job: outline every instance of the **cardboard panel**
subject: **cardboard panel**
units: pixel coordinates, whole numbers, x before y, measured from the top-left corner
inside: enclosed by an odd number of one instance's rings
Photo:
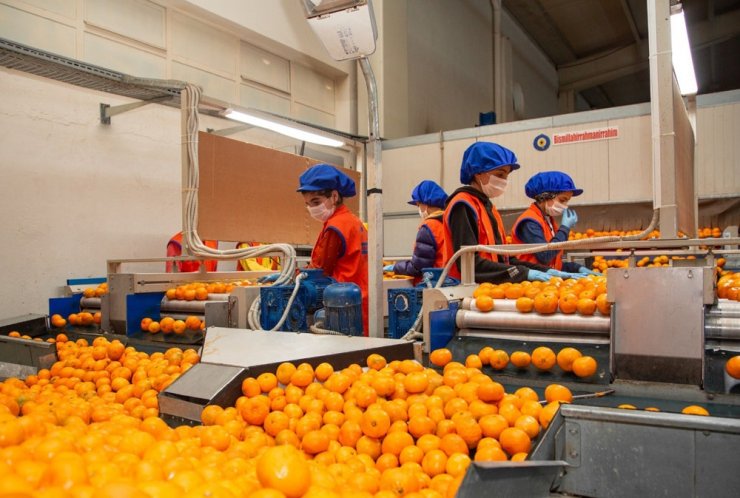
[[[312,246],[321,228],[321,224],[310,217],[305,207],[302,196],[296,191],[300,174],[312,165],[320,162],[311,159],[207,133],[201,132],[199,138],[200,187],[199,191],[198,232],[202,239],[230,241],[254,241]],[[346,205],[357,215],[359,205],[359,195],[345,200]],[[360,174],[355,171],[343,169],[355,182],[360,193]]]

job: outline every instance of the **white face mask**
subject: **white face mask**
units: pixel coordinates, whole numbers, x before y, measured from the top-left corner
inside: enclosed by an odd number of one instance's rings
[[[322,203],[316,206],[307,206],[310,216],[319,221],[323,223],[334,213],[335,207],[333,206],[330,208],[326,206],[326,203]]]
[[[509,180],[505,179],[499,178],[493,175],[491,175],[486,185],[482,185],[482,189],[484,194],[489,198],[494,198],[502,195],[505,191]]]
[[[427,215],[426,211],[425,211],[421,208],[419,208],[419,214],[422,219],[425,219]]]
[[[545,206],[545,210],[547,214],[554,217],[561,216],[564,210],[568,208],[567,204],[561,203],[554,199],[547,202]]]

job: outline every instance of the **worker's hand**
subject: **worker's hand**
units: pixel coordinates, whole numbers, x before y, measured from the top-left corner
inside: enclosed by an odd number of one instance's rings
[[[548,282],[551,277],[548,273],[532,269],[528,269],[527,280],[534,281],[539,281]]]
[[[585,274],[564,272],[554,269],[550,269],[546,272],[550,275],[562,278],[563,279],[579,279],[585,277]]]
[[[562,216],[561,225],[566,227],[570,229],[577,223],[578,219],[576,212],[572,209],[569,208],[564,211]]]
[[[602,273],[590,269],[582,265],[579,269],[579,273],[586,275],[589,275],[602,276]]]
[[[280,274],[278,273],[274,273],[272,274],[263,276],[259,278],[258,277],[258,282],[261,283],[274,283],[278,278]]]
[[[391,264],[383,267],[383,271],[386,272],[393,272],[394,270],[394,266],[395,265]]]

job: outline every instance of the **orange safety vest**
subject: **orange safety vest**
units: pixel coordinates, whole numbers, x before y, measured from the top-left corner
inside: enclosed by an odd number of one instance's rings
[[[339,205],[329,219],[325,221],[322,230],[317,239],[317,242],[327,230],[334,230],[344,242],[345,251],[337,260],[333,273],[329,276],[340,282],[349,282],[357,284],[360,288],[362,295],[362,302],[364,335],[368,336],[368,251],[367,232],[362,223],[345,205]],[[312,254],[312,266],[318,268],[314,260],[315,245]]]
[[[200,270],[200,261],[181,261],[177,262],[178,272],[194,272]],[[168,243],[168,247],[173,246],[175,250],[173,256],[180,256],[182,253],[182,232],[179,232],[173,236]],[[217,267],[217,260],[204,260],[206,271],[216,271]],[[204,240],[203,243],[208,247],[214,249],[218,249],[218,242],[216,241]],[[171,264],[167,263],[167,272],[171,271]]]
[[[520,223],[525,220],[533,221],[539,224],[544,234],[545,240],[549,242],[558,230],[558,224],[551,216],[552,227],[551,229],[542,212],[536,204],[532,203],[517,219],[512,229],[512,243],[517,244],[526,244],[527,242],[521,240],[517,235],[517,229]],[[563,252],[562,250],[557,253],[556,257],[551,260],[548,266],[557,270],[562,270],[562,258]],[[534,253],[518,255],[518,259],[538,264],[542,264],[536,257]]]
[[[246,271],[254,271],[271,270],[276,271],[280,270],[279,259],[278,257],[263,256],[261,257],[241,259],[237,263],[237,270]],[[257,247],[263,245],[261,242],[239,242],[236,247],[238,249],[252,247]],[[254,265],[250,265],[251,262],[255,262],[260,268],[255,268]]]
[[[423,220],[419,227],[426,226],[431,232],[435,242],[436,248],[436,253],[433,268],[443,268],[445,264],[445,236],[443,220],[442,219],[444,212],[440,210],[431,214]],[[413,284],[417,285],[422,281],[422,277],[420,276],[413,279]]]
[[[445,251],[444,262],[445,266],[455,252],[449,218],[453,207],[460,203],[464,203],[475,212],[477,220],[478,232],[478,245],[495,245],[494,229],[498,232],[502,244],[506,244],[506,237],[503,222],[500,215],[494,205],[492,208],[492,213],[496,222],[496,227],[493,226],[483,203],[475,196],[468,192],[463,191],[453,195],[444,212],[444,243]],[[499,260],[497,255],[492,253],[482,252],[477,254],[483,258],[496,262]],[[460,278],[460,273],[457,266],[453,265],[449,272],[449,276],[455,278]],[[509,258],[503,257],[504,262]]]

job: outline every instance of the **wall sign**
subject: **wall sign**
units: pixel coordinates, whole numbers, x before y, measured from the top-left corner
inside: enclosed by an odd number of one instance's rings
[[[606,140],[619,138],[619,130],[617,126],[603,128],[561,133],[553,133],[553,145],[562,145],[583,142]]]

